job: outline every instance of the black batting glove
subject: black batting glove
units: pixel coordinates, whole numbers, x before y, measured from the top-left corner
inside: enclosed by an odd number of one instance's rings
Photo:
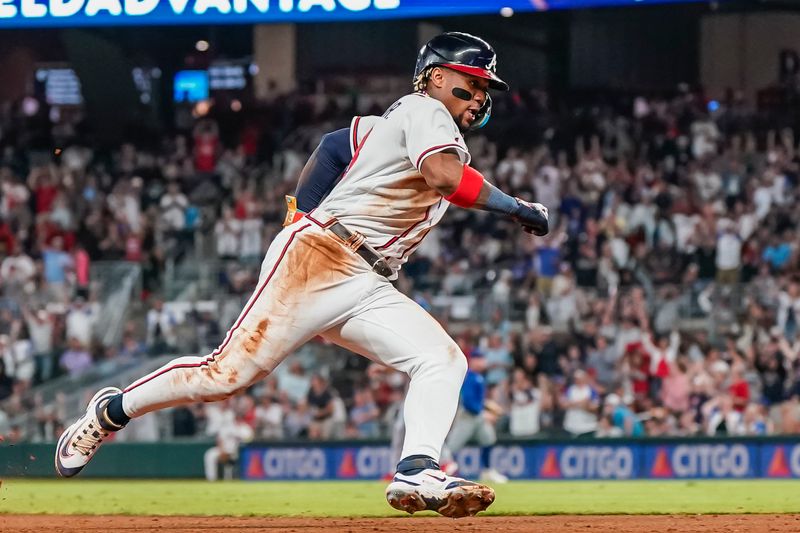
[[[538,236],[545,236],[549,231],[548,209],[544,205],[537,203],[531,203],[515,197],[518,205],[516,211],[511,217],[522,226],[523,231]]]

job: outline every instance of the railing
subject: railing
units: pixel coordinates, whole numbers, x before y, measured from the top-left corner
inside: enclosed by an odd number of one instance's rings
[[[106,261],[93,263],[91,271],[93,285],[97,286],[99,290],[97,295],[101,311],[95,326],[95,332],[98,339],[104,346],[111,346],[119,344],[124,327],[126,318],[131,309],[132,295],[141,293],[142,273],[141,267],[138,263],[119,261]]]

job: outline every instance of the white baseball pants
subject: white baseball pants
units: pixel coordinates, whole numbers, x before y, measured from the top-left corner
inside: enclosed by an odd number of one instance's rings
[[[419,454],[438,460],[457,408],[460,389],[467,367],[465,358],[457,345],[437,322],[417,304],[394,288],[387,279],[373,272],[364,260],[326,229],[332,223],[329,215],[315,211],[313,217],[308,216],[285,228],[272,242],[262,265],[258,286],[219,348],[207,356],[179,358],[128,386],[123,393],[123,408],[128,416],[135,417],[157,409],[200,401],[215,401],[230,397],[268,375],[291,353],[318,334],[345,348],[409,374],[410,380],[404,410],[406,430],[402,457]]]

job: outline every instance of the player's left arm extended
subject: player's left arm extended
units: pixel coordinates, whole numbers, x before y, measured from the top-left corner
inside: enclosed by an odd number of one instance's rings
[[[421,171],[427,183],[450,202],[461,207],[479,209],[509,216],[521,225],[525,231],[539,236],[546,235],[549,230],[548,213],[547,208],[540,204],[527,202],[505,193],[487,181],[478,171],[463,163],[455,153],[444,151],[428,156],[422,163]]]

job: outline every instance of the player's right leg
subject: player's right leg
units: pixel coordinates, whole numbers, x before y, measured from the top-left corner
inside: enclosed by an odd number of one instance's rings
[[[105,388],[93,398],[83,416],[66,429],[59,440],[55,458],[56,471],[63,477],[73,477],[90,461],[109,432],[121,429],[130,419],[158,409],[198,402],[218,401],[232,396],[268,374],[290,353],[318,333],[343,320],[375,284],[377,276],[360,257],[354,254],[327,232],[312,224],[300,221],[284,229],[272,243],[263,263],[258,286],[219,348],[207,356],[178,358],[152,373],[134,382],[123,390]]]
[[[324,333],[324,337],[344,347],[407,373],[410,381],[404,405],[405,440],[397,472],[386,490],[387,501],[395,508],[412,513],[423,510],[434,510],[445,516],[454,518],[473,515],[487,508],[494,500],[494,492],[490,487],[444,474],[439,465],[440,453],[456,412],[460,390],[467,367],[466,359],[458,346],[435,320],[417,304],[392,287],[388,281],[383,280],[369,297],[365,299],[347,320]]]

